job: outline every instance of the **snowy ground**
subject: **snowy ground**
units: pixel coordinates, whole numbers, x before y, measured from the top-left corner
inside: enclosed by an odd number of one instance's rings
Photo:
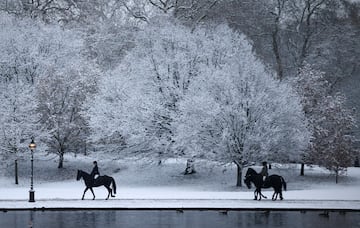
[[[360,210],[360,168],[349,168],[346,174],[340,177],[338,185],[335,181],[335,177],[326,170],[316,167],[306,167],[305,176],[299,176],[299,165],[273,165],[273,169],[269,170],[270,174],[281,174],[287,182],[288,189],[284,194],[284,201],[271,201],[272,190],[264,190],[264,194],[270,198],[260,201],[253,201],[253,188],[249,190],[245,187],[235,187],[236,175],[236,167],[229,165],[225,166],[215,163],[196,162],[197,173],[193,175],[182,175],[186,162],[182,160],[167,160],[160,165],[153,163],[138,161],[115,161],[98,158],[100,172],[114,177],[117,183],[117,197],[104,201],[107,193],[104,187],[95,188],[96,200],[92,201],[92,195],[88,191],[84,201],[80,200],[84,189],[84,182],[75,180],[77,168],[90,172],[93,158],[83,157],[66,157],[65,168],[60,170],[56,168],[56,161],[50,157],[37,155],[34,162],[34,177],[35,203],[28,203],[30,183],[30,176],[29,161],[19,160],[20,177],[19,184],[15,186],[13,175],[13,167],[9,166],[0,170],[0,209],[53,208],[182,208],[257,209],[265,208],[286,209],[341,209]],[[261,170],[256,165],[254,169]]]

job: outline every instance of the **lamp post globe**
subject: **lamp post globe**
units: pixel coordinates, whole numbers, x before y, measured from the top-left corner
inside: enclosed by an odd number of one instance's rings
[[[33,157],[34,151],[36,147],[36,145],[33,138],[32,137],[31,143],[30,141],[29,147],[31,151],[31,182],[29,194],[29,202],[35,202],[35,192],[33,188],[33,159],[34,161]]]

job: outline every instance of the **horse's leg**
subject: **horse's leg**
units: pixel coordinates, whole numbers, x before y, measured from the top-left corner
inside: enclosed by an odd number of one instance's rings
[[[84,198],[86,191],[90,188],[86,187],[83,194],[82,199],[83,201],[84,199]]]
[[[277,200],[278,195],[280,194],[280,200],[282,198],[281,193],[281,189],[279,190],[280,189],[275,189],[274,187],[274,193],[272,199],[273,200]]]
[[[261,200],[263,195],[262,196],[261,189],[262,188],[258,188],[257,190],[259,197],[258,201],[259,200],[260,201]]]
[[[282,191],[282,189],[280,189],[280,194],[279,192],[280,196],[280,200],[283,200]]]
[[[115,195],[113,195],[113,191],[111,187],[110,188],[111,184],[111,180],[107,185],[104,185],[107,189],[109,193],[108,195],[108,199],[109,198],[111,194],[111,197],[115,197]]]
[[[95,199],[95,195],[93,189],[91,187],[90,189],[93,195],[93,201]]]
[[[106,200],[108,200],[110,195],[112,191],[110,187],[108,186],[104,186],[107,188],[108,192],[108,194]]]
[[[109,187],[110,189],[110,191],[111,197],[115,197],[115,195],[113,195],[113,189]]]
[[[267,199],[267,197],[266,196],[262,194],[261,190],[260,188],[260,192],[259,192],[261,197]]]
[[[110,186],[109,184],[108,189],[111,197],[115,197],[115,195],[113,195],[113,190]]]
[[[257,196],[258,194],[257,189],[255,189],[254,194],[254,200],[257,200]]]

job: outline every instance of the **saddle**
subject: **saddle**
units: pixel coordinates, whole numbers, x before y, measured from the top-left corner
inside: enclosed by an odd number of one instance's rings
[[[98,184],[99,184],[99,180],[102,179],[100,177],[102,176],[99,176],[93,179],[93,184],[94,186]]]
[[[267,176],[263,182],[262,186],[263,188],[267,188],[271,187],[270,184],[269,179]]]

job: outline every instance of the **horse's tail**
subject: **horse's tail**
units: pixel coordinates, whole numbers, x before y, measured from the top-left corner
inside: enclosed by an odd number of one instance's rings
[[[114,178],[111,178],[111,181],[113,189],[114,194],[116,194],[116,184]]]
[[[286,190],[287,187],[286,183],[284,179],[284,178],[280,176],[283,187],[286,192],[287,188]]]

